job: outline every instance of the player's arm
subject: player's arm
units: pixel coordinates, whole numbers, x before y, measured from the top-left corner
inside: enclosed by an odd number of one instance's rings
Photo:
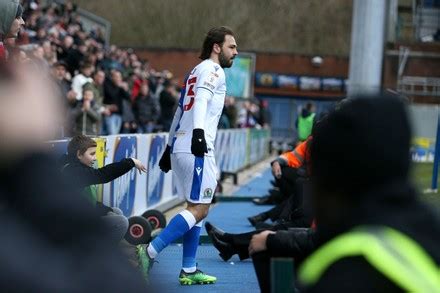
[[[169,130],[169,134],[167,146],[171,146],[172,144],[175,133],[176,128],[182,114],[182,110],[180,105],[178,106],[175,112],[171,126]]]
[[[193,118],[193,123],[194,127],[193,132],[191,148],[191,152],[198,157],[202,157],[208,152],[205,137],[204,131],[205,127],[205,121],[207,109],[208,101],[210,101],[214,95],[214,92],[220,83],[221,78],[213,67],[208,67],[206,70],[202,71],[197,82],[196,87],[196,93],[194,101]]]
[[[163,154],[159,162],[159,166],[162,171],[166,173],[171,170],[171,157],[170,159],[171,151],[171,147],[174,137],[176,128],[182,114],[182,109],[180,104],[176,111],[169,131],[169,135],[167,144]]]
[[[207,102],[213,97],[213,93],[203,88],[199,88],[196,94],[194,103],[193,116],[193,123],[194,127],[192,136],[191,151],[196,157],[204,157],[204,154],[208,152],[206,143],[204,130],[205,126],[205,120],[207,108]]]

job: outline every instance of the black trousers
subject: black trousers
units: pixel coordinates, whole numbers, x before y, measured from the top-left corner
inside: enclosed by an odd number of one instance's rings
[[[261,292],[271,292],[271,258],[274,256],[265,251],[257,253],[252,255],[252,259],[255,271],[259,284]],[[292,266],[294,266],[294,262],[292,257]]]
[[[239,256],[240,260],[248,259],[250,257],[249,255],[248,248],[253,235],[258,234],[262,232],[267,230],[274,231],[287,230],[290,228],[306,228],[310,227],[311,221],[307,218],[303,217],[295,220],[276,224],[272,227],[268,229],[257,229],[257,230],[244,233],[236,234],[231,234],[227,233],[225,237],[226,242],[230,244]]]
[[[280,183],[283,188],[280,187],[281,192],[286,195],[283,201],[264,213],[273,221],[279,220],[288,221],[301,217],[304,213],[302,208],[304,195],[304,184],[306,181],[306,179],[297,176],[297,169],[288,167],[284,167],[282,172],[283,176],[279,180],[284,183]]]
[[[277,232],[277,240],[278,244],[277,248],[270,251],[265,251],[254,254],[252,256],[254,267],[262,293],[263,292],[269,292],[271,288],[271,259],[277,257],[288,258],[292,259],[292,265],[298,266],[303,262],[306,257],[315,250],[317,241],[315,230],[309,229],[289,229],[291,230]],[[292,268],[294,273],[296,268]],[[286,242],[287,238],[291,240]],[[293,287],[293,284],[289,284]]]

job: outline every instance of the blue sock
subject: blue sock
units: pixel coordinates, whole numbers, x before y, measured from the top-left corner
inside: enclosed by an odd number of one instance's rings
[[[196,261],[195,259],[197,250],[199,243],[200,234],[203,221],[200,221],[186,233],[183,237],[183,250],[182,267],[185,272],[190,273],[196,271]]]
[[[175,216],[166,227],[150,244],[148,250],[150,257],[154,258],[167,246],[172,242],[179,238],[189,231],[195,224],[196,220],[192,214],[188,210],[184,210]]]

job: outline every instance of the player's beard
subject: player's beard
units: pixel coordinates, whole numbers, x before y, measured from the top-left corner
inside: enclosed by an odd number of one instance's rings
[[[233,59],[229,58],[229,60],[224,54],[222,49],[219,55],[219,62],[221,67],[224,68],[229,68],[231,67],[233,63]]]

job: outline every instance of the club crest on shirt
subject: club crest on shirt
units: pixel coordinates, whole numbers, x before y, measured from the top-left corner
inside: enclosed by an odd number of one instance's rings
[[[204,190],[203,197],[204,198],[211,198],[213,196],[213,192],[211,188],[207,188]]]

